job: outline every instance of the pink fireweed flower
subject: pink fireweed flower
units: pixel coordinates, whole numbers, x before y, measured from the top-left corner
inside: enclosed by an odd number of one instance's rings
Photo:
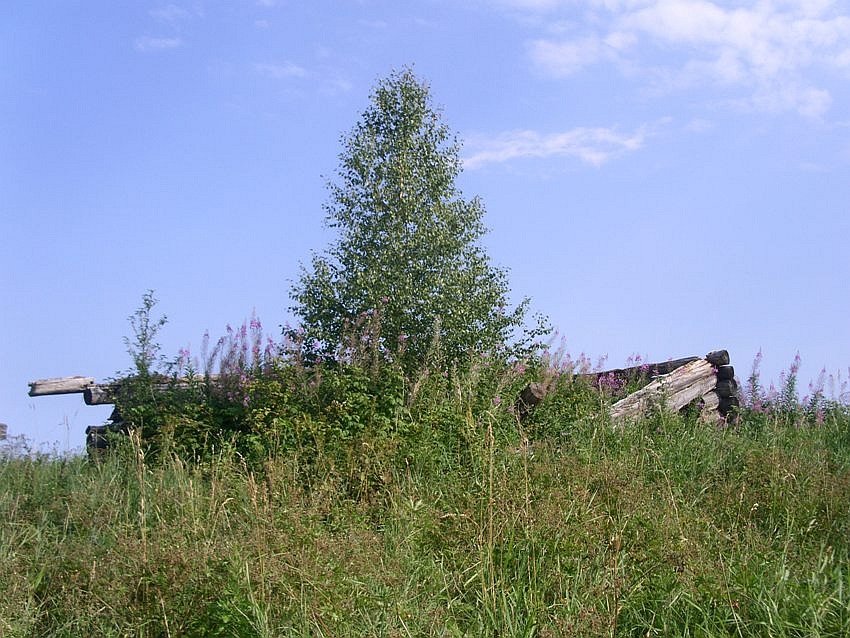
[[[794,377],[798,374],[801,363],[801,357],[799,352],[797,352],[793,361],[789,369],[789,376],[793,375]]]
[[[769,387],[767,392],[766,399],[768,403],[775,403],[777,400],[779,395],[778,391],[772,382]]]
[[[189,349],[184,347],[178,350],[178,359],[177,364],[178,368],[182,369],[187,367],[190,363],[191,357]]]
[[[275,357],[275,353],[276,345],[274,341],[271,337],[267,337],[264,352],[264,356],[268,361]]]
[[[602,355],[598,358],[596,366],[595,371],[602,371],[606,366],[608,355]]]
[[[598,383],[600,390],[612,392],[615,392],[619,390],[623,387],[624,382],[612,373],[611,373],[598,376]]]

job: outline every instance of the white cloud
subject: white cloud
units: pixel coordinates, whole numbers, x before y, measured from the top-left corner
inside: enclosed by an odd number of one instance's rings
[[[561,11],[575,19],[578,5],[586,9],[580,22],[574,22],[568,37],[550,35],[529,40],[529,56],[536,67],[556,77],[572,75],[593,64],[612,63],[650,78],[665,78],[667,88],[689,88],[706,85],[739,93],[736,99],[746,101],[754,108],[771,111],[794,110],[805,116],[820,117],[829,107],[831,100],[828,90],[808,79],[812,71],[843,71],[850,67],[850,5],[832,0],[762,0],[746,3],[729,0],[588,0],[584,2],[549,0],[494,0],[501,5],[529,12],[545,12],[549,21],[557,19]]]
[[[160,37],[142,36],[135,40],[134,45],[136,49],[143,52],[156,51],[160,51],[177,48],[183,45],[182,39],[178,37],[164,38]]]
[[[472,153],[463,160],[465,168],[474,169],[490,163],[496,163],[525,158],[573,157],[597,167],[622,154],[635,151],[642,147],[647,135],[645,126],[630,134],[622,134],[611,128],[587,128],[581,127],[563,133],[545,134],[529,130],[512,131],[487,139],[470,139],[466,145],[473,148]]]
[[[290,61],[287,61],[281,64],[256,64],[254,68],[259,74],[272,79],[283,79],[297,77],[305,77],[309,74],[306,69]]]

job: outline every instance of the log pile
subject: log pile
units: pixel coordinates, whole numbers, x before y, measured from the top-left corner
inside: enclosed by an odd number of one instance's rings
[[[642,376],[649,380],[645,386],[614,403],[610,409],[610,417],[617,423],[641,417],[654,408],[661,407],[674,412],[682,410],[692,404],[698,407],[704,420],[717,422],[734,416],[734,408],[739,405],[737,384],[727,350],[721,350],[708,353],[704,358],[692,357],[665,362],[588,374],[580,374],[575,377],[600,387],[604,381],[609,383],[613,379],[625,383],[632,379]],[[516,406],[521,419],[526,417],[545,397],[550,387],[542,383],[532,383],[522,391]]]
[[[655,376],[648,385],[622,399],[611,406],[610,413],[613,420],[618,421],[639,417],[655,406],[662,405],[668,410],[676,412],[698,401],[703,417],[712,421],[726,418],[738,403],[737,394],[737,384],[734,379],[734,369],[729,363],[728,353],[724,350],[710,353],[704,359],[695,359],[680,366],[665,374]]]

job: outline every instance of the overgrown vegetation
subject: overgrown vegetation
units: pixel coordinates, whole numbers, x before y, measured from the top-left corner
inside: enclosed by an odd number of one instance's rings
[[[101,462],[20,455],[0,462],[0,633],[5,636],[372,636],[850,636],[850,412],[841,402],[825,402],[822,417],[809,417],[803,404],[795,411],[744,408],[736,427],[709,427],[688,416],[660,413],[623,429],[613,429],[604,414],[605,395],[562,374],[553,392],[527,422],[519,423],[510,406],[518,384],[553,369],[493,368],[486,359],[455,375],[423,373],[412,382],[383,365],[374,369],[367,350],[346,365],[302,372],[294,362],[274,369],[265,383],[248,380],[248,406],[236,395],[232,404],[262,439],[267,427],[278,447],[253,454],[238,441],[212,449],[190,462],[175,441],[149,456],[138,434]],[[192,421],[211,430],[212,399]]]

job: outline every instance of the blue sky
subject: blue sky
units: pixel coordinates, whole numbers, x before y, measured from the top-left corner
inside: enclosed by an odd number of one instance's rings
[[[764,372],[774,380],[800,351],[805,381],[824,368],[847,379],[850,354],[850,4],[828,0],[444,0],[112,2],[9,2],[0,23],[0,284],[0,421],[39,444],[79,447],[85,426],[106,419],[109,409],[85,407],[80,396],[27,398],[28,380],[85,373],[102,380],[130,367],[122,338],[129,332],[127,318],[153,288],[169,321],[161,338],[166,355],[186,346],[197,352],[205,329],[215,337],[256,312],[271,335],[288,319],[288,291],[301,263],[333,237],[323,225],[326,179],[333,179],[342,136],[355,124],[377,79],[407,64],[428,83],[446,121],[464,143],[463,193],[481,196],[487,211],[487,249],[496,264],[509,270],[512,290],[550,317],[569,350],[620,365],[633,353],[659,360],[728,348],[739,372],[745,375],[758,349],[764,350]]]

